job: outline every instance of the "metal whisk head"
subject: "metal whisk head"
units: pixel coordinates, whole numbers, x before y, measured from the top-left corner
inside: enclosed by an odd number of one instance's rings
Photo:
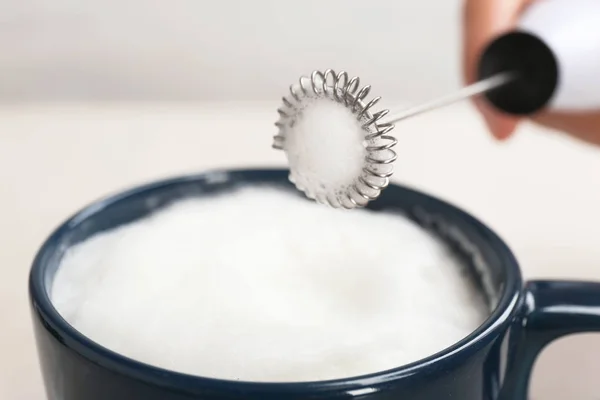
[[[365,206],[368,202],[376,199],[384,188],[388,186],[390,177],[393,173],[393,163],[398,156],[392,149],[398,141],[388,134],[395,126],[391,123],[384,123],[380,120],[388,114],[389,110],[372,111],[381,98],[376,97],[367,102],[366,99],[372,87],[368,85],[360,87],[360,80],[357,76],[350,79],[348,74],[344,71],[337,73],[330,69],[324,72],[314,71],[309,78],[302,75],[297,84],[292,84],[289,90],[290,94],[282,98],[283,105],[278,109],[279,119],[275,124],[278,128],[278,134],[273,137],[273,148],[284,151],[290,164],[290,181],[310,198],[333,207],[350,209]],[[291,142],[298,143],[304,138],[298,136],[297,127],[307,110],[317,102],[322,100],[334,102],[350,111],[358,123],[364,154],[361,166],[348,165],[349,171],[357,171],[348,181],[333,184],[324,181],[310,166],[297,162],[297,155],[290,152]]]

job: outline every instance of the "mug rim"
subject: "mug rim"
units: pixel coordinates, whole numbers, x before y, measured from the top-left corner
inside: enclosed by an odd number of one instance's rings
[[[507,278],[496,306],[479,327],[457,342],[431,355],[395,368],[362,375],[328,380],[279,382],[232,380],[193,375],[161,368],[128,357],[106,348],[78,331],[61,316],[52,303],[45,279],[46,270],[51,263],[45,261],[54,253],[62,237],[73,227],[116,203],[125,202],[130,198],[164,187],[205,180],[212,175],[241,173],[246,175],[283,174],[287,177],[288,170],[280,168],[236,168],[230,169],[215,169],[153,181],[149,183],[134,186],[91,202],[63,222],[44,240],[33,261],[29,276],[29,296],[32,310],[43,323],[48,331],[63,344],[95,364],[145,382],[178,391],[185,391],[182,387],[204,390],[221,390],[239,393],[307,393],[341,392],[355,396],[366,394],[360,390],[425,373],[434,364],[439,367],[465,357],[472,355],[506,330],[518,308],[523,281],[517,260],[503,240],[482,222],[462,209],[436,197],[403,185],[389,184],[399,189],[450,209],[467,223],[484,232],[491,243],[493,251],[501,257]]]

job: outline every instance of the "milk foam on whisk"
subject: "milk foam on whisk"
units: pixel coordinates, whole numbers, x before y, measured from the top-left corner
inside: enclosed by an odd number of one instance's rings
[[[274,137],[273,147],[285,151],[290,168],[290,180],[309,197],[323,204],[350,209],[363,206],[375,199],[388,184],[393,171],[392,163],[396,158],[396,154],[392,149],[397,141],[389,134],[394,125],[381,123],[380,119],[387,114],[387,110],[374,112],[379,96],[367,101],[371,86],[361,87],[359,77],[350,78],[346,72],[336,73],[332,70],[313,72],[310,78],[301,77],[298,84],[290,85],[290,94],[283,98],[283,106],[278,110],[280,117],[276,124],[280,132]]]
[[[363,161],[366,155],[366,145],[365,140],[366,132],[352,112],[342,105],[330,99],[314,99],[302,112],[293,129],[294,133],[286,136],[285,147],[290,167],[290,178],[296,185],[304,190],[308,197],[320,199],[327,196],[330,191],[339,196],[341,192],[346,192],[356,179],[361,174]]]

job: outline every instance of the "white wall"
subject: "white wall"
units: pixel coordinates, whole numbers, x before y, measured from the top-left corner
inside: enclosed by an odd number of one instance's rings
[[[344,69],[374,86],[374,94],[395,100],[418,101],[457,87],[460,83],[459,66],[459,32],[460,0],[312,0],[296,1],[274,0],[165,0],[152,2],[148,0],[0,0],[0,100],[74,100],[78,99],[163,100],[268,100],[279,99],[291,82],[315,69]]]

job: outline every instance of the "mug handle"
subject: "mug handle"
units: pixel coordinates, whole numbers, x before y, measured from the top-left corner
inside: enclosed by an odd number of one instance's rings
[[[513,328],[509,342],[511,358],[498,400],[526,400],[528,396],[528,385],[532,369],[536,359],[543,348],[554,340],[570,334],[586,332],[600,332],[600,283],[590,282],[537,280],[529,282],[525,285],[523,312],[518,322],[520,326]]]

